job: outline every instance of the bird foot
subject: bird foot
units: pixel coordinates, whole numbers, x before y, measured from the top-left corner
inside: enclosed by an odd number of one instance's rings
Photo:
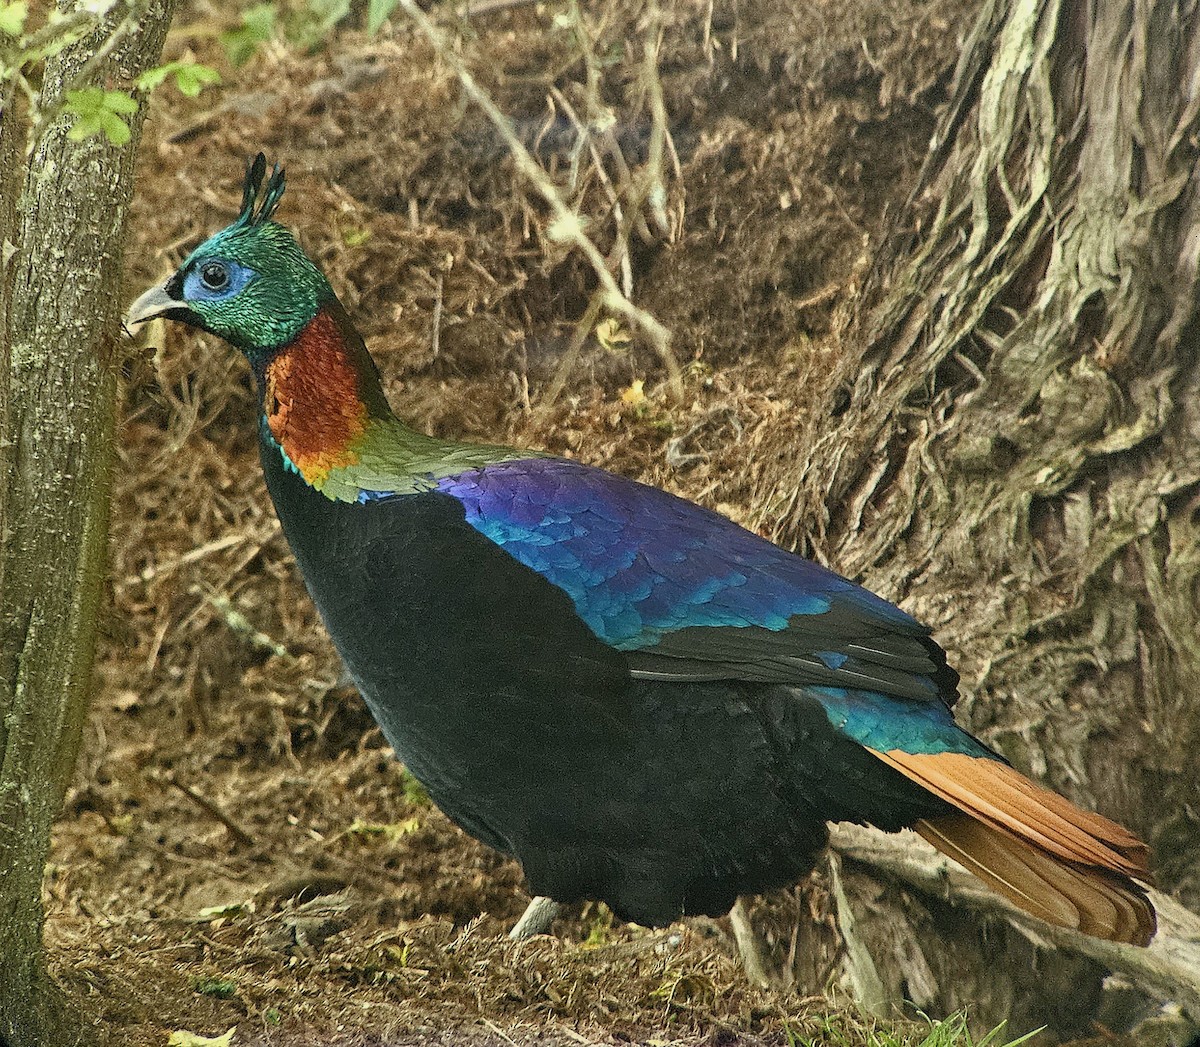
[[[561,906],[550,898],[538,896],[534,898],[509,934],[511,940],[522,941],[540,934],[549,934],[551,926],[559,913]]]

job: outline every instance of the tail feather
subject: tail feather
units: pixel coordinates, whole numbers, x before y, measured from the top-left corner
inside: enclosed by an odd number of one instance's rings
[[[1141,889],[1119,874],[1068,865],[1007,832],[993,828],[964,814],[954,814],[919,822],[915,830],[939,850],[953,858],[1012,903],[1052,925],[1072,928],[1096,937],[1139,945],[1148,944],[1156,930],[1154,912]]]
[[[922,821],[915,827],[922,836],[1018,906],[1052,924],[1076,929],[1096,937],[1142,945],[1147,944],[1155,931],[1155,914],[1143,888],[1131,878],[1150,881],[1147,846],[1118,824],[1102,816],[1079,809],[1064,798],[1038,786],[1001,761],[957,753],[921,754],[871,750],[877,757],[961,811]]]

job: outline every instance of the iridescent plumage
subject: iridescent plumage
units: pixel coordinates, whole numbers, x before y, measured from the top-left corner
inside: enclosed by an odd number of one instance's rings
[[[165,315],[214,332],[245,351],[258,379],[260,452],[266,481],[305,581],[352,675],[392,745],[443,808],[470,832],[521,860],[533,890],[557,899],[601,898],[626,918],[657,925],[689,912],[724,913],[738,894],[784,885],[807,873],[825,843],[827,820],[867,821],[889,830],[912,826],[1020,906],[1052,922],[1123,941],[1146,942],[1155,916],[1137,879],[1147,879],[1147,848],[1123,828],[1034,785],[953,722],[957,677],[925,627],[874,594],[689,502],[586,465],[528,451],[439,440],[413,431],[393,416],[366,348],[324,277],[271,215],[284,188],[276,170],[255,210],[266,162],[260,156],[249,173],[240,218],[194,251],[170,280],[134,303],[131,322]]]

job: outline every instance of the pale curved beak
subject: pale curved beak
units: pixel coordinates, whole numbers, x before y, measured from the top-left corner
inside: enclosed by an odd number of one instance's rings
[[[171,297],[163,285],[148,290],[135,300],[130,307],[125,322],[126,326],[130,328],[155,318],[186,309],[185,303]]]

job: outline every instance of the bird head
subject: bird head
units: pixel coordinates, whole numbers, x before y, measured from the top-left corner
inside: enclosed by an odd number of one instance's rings
[[[250,355],[268,353],[290,343],[334,294],[322,272],[310,261],[288,230],[271,220],[285,189],[284,171],[276,164],[267,179],[265,157],[261,152],[247,167],[241,212],[235,221],[197,247],[163,285],[149,289],[132,304],[125,323],[131,327],[158,317],[177,320],[219,336]]]

